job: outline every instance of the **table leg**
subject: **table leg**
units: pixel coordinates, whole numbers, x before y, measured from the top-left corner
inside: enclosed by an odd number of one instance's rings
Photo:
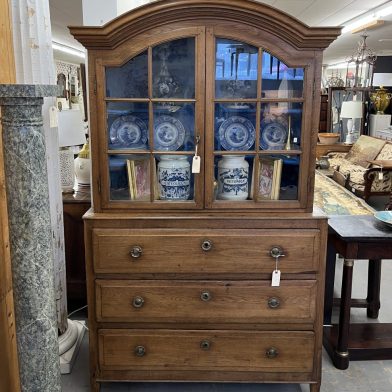
[[[336,250],[333,244],[333,242],[329,237],[327,248],[326,270],[325,279],[325,284],[324,307],[324,325],[330,325],[331,323],[332,310],[333,306],[334,283],[335,277],[336,255]]]
[[[351,296],[352,292],[352,280],[354,260],[352,259],[344,259],[343,273],[341,293],[341,298],[338,331],[338,340],[336,349],[334,353],[333,362],[336,368],[343,370],[348,368],[349,364],[349,357],[348,346],[350,323]]]
[[[369,260],[368,269],[368,280],[367,303],[368,303],[367,308],[367,316],[370,318],[378,318],[380,306],[380,294],[381,272],[381,266],[382,260],[377,259],[375,260]]]

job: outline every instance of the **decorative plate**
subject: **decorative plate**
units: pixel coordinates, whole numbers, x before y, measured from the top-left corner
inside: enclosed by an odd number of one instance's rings
[[[147,126],[143,120],[134,116],[130,115],[126,115],[117,118],[112,124],[110,128],[110,140],[112,144],[116,145],[120,145],[127,148],[131,148],[135,149],[142,148],[146,148],[148,137],[148,130]]]
[[[392,227],[392,211],[379,211],[374,214],[374,216],[375,218],[380,221],[386,224],[391,227]]]
[[[239,116],[232,116],[224,121],[219,128],[219,140],[222,147],[226,150],[243,150],[241,151],[249,150],[254,143],[255,139],[255,129],[252,123],[247,119],[243,117]]]
[[[278,122],[266,123],[268,124],[262,123],[261,127],[260,142],[260,147],[265,150],[283,150],[287,139],[288,131],[286,127],[282,124]]]
[[[156,149],[164,151],[173,151],[179,149],[183,144],[185,139],[185,135],[186,131],[182,123],[177,119],[167,115],[162,115],[155,120],[154,131],[154,135],[155,139],[154,141]]]

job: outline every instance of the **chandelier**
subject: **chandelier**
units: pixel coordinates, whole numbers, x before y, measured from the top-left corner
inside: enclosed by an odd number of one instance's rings
[[[367,47],[366,40],[368,37],[366,31],[361,35],[361,39],[358,43],[358,47],[356,52],[350,57],[346,59],[347,63],[346,82],[346,87],[371,87],[373,82],[373,75],[374,65],[376,61],[377,57],[374,51],[371,50]],[[353,65],[355,68],[355,72],[352,78],[348,77],[351,73],[349,72],[349,68],[352,68]]]

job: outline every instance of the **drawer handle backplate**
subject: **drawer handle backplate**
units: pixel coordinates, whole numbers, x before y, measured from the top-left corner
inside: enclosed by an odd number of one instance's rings
[[[210,292],[208,291],[203,291],[200,296],[201,300],[207,302],[211,300],[212,296]]]
[[[144,303],[144,301],[143,297],[139,296],[135,296],[137,297],[134,297],[132,303],[133,307],[138,308],[139,308],[143,307]]]
[[[277,258],[285,256],[282,248],[278,246],[274,246],[270,251],[270,255],[274,258],[276,259]]]
[[[201,349],[206,351],[210,349],[211,345],[211,342],[208,340],[204,340],[200,342],[200,347]]]
[[[269,308],[274,309],[278,308],[280,306],[280,302],[279,298],[273,297],[272,297],[268,299],[268,304]]]
[[[143,357],[146,353],[145,347],[143,346],[136,346],[134,351],[135,355],[139,357]]]
[[[201,245],[202,250],[206,252],[211,250],[213,245],[212,241],[211,241],[207,239],[208,240],[204,240]]]
[[[272,347],[266,350],[266,357],[270,359],[272,359],[278,356],[279,352],[278,351],[275,347]]]
[[[141,247],[139,246],[133,246],[132,250],[130,252],[131,257],[134,258],[140,258],[142,255],[143,251]]]

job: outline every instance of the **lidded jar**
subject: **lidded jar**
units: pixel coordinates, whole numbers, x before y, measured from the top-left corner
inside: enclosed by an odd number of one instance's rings
[[[245,200],[248,198],[249,190],[248,182],[249,174],[249,165],[244,156],[226,155],[218,162],[218,189],[217,198],[223,200]]]
[[[187,156],[175,155],[162,155],[158,164],[158,174],[157,172],[159,191],[160,200],[188,200],[190,195],[191,181],[191,174],[190,165]]]

